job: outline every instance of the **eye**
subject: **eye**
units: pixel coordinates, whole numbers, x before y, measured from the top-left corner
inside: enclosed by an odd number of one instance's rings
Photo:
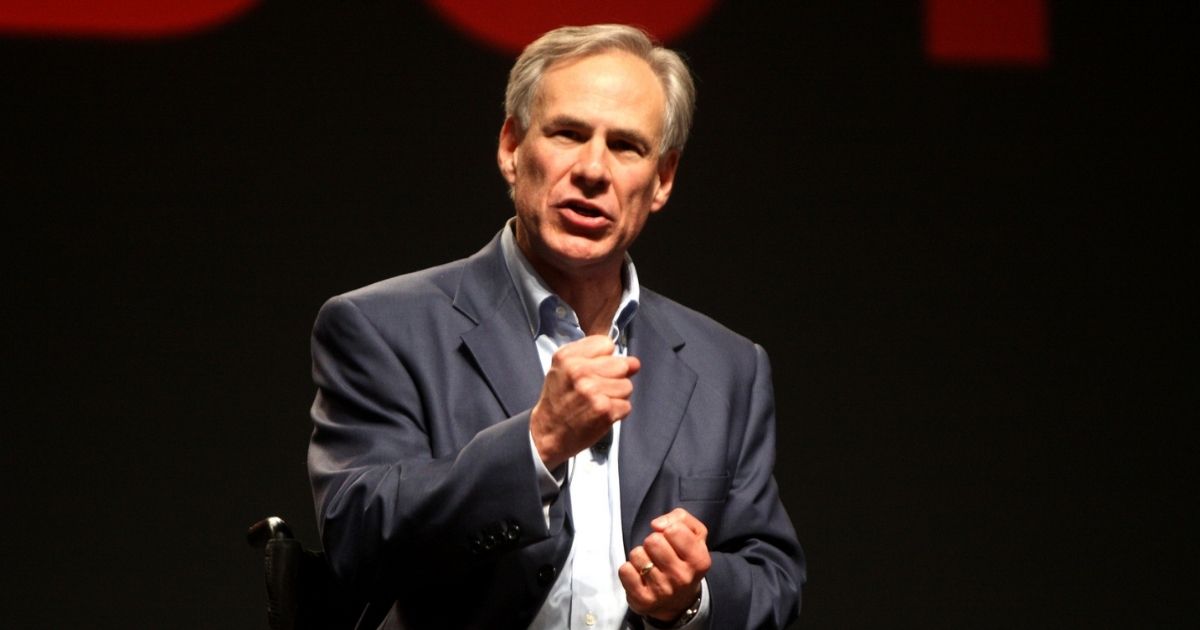
[[[575,142],[583,141],[584,137],[582,133],[577,130],[569,128],[560,128],[552,131],[550,135],[555,138],[559,138]]]
[[[644,148],[638,143],[632,141],[620,139],[615,139],[609,143],[609,147],[612,151],[620,153],[629,153],[640,156],[645,154]]]

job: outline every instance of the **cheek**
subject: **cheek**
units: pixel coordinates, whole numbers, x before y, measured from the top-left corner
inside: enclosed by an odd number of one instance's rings
[[[519,177],[525,177],[534,182],[542,182],[549,178],[557,167],[554,154],[541,150],[545,148],[530,144],[521,155],[517,164]]]
[[[533,167],[536,161],[536,155],[531,149],[527,148],[520,152],[515,163],[517,168],[518,175],[524,174],[527,175],[534,170]]]
[[[639,206],[639,210],[643,209],[648,212],[653,203],[658,186],[657,178],[653,176],[649,177],[639,177],[633,181],[628,189],[630,192],[629,198],[630,202]],[[639,212],[640,215],[645,212]]]
[[[534,160],[517,161],[515,172],[515,181],[513,185],[514,193],[517,198],[531,199],[539,196],[544,178],[542,170],[536,165]]]

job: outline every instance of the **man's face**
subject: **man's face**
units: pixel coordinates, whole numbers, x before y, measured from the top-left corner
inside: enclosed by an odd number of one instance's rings
[[[657,211],[668,201],[679,153],[673,151],[661,156],[659,150],[664,130],[665,94],[657,77],[644,61],[628,53],[613,51],[556,63],[544,73],[532,109],[529,129],[522,135],[515,120],[507,120],[502,130],[498,155],[501,172],[513,189],[517,218],[517,242],[539,271],[569,274],[612,271],[619,267],[625,253],[641,231],[649,214]]]

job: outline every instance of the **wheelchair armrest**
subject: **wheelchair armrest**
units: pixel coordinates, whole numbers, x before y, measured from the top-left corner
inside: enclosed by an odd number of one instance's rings
[[[269,540],[292,540],[294,537],[288,525],[282,518],[272,516],[252,524],[247,533],[247,540],[250,545],[257,548],[264,548]]]
[[[353,628],[366,603],[357,600],[338,583],[322,552],[305,549],[282,518],[271,516],[256,523],[247,530],[247,540],[251,546],[264,550],[264,565],[267,596],[267,614],[269,627],[273,630],[323,630]]]

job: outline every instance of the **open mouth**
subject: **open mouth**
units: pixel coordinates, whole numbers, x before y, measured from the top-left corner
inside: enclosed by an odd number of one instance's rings
[[[603,218],[606,216],[598,208],[588,203],[577,200],[570,200],[563,203],[561,207],[569,209],[575,213],[584,217],[593,218]]]

